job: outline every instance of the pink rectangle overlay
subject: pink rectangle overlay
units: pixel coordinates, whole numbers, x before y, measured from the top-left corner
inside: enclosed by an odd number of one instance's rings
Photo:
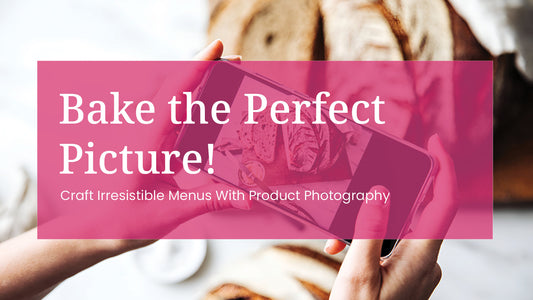
[[[239,63],[188,61],[40,61],[38,67],[38,238],[133,238],[137,239],[176,238],[300,239],[304,238],[455,239],[492,239],[493,188],[492,61],[423,62],[249,61]]]

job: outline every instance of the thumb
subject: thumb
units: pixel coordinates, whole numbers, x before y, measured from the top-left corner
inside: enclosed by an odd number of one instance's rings
[[[211,201],[204,201],[205,207],[205,212],[222,210],[231,208],[235,208],[243,210],[251,210],[251,201],[246,193],[245,193],[239,189],[234,188],[228,185],[220,183],[207,185],[201,188],[204,192],[209,192],[213,197]]]
[[[390,193],[388,189],[380,185],[372,187],[366,195],[365,200],[362,204],[357,216],[354,233],[354,239],[381,239],[385,238],[388,222],[390,202]]]
[[[379,193],[382,195],[389,195],[386,204],[384,198],[380,199],[365,201],[362,205],[357,216],[354,234],[354,239],[351,245],[346,258],[350,260],[355,267],[362,272],[373,272],[380,267],[381,248],[386,234],[388,222],[390,202],[390,192],[384,186],[375,186],[370,189],[369,193],[375,195]]]
[[[215,60],[220,58],[223,52],[223,45],[221,39],[217,39],[212,42],[205,48],[195,55],[194,60]]]
[[[382,243],[386,233],[389,210],[390,193],[384,186],[375,186],[370,189],[369,193],[384,193],[389,195],[387,203],[384,201],[374,200],[363,203],[359,211],[356,222],[354,238],[359,238],[353,240],[351,245],[343,262],[336,281],[332,290],[331,299],[376,299],[379,294],[379,289],[381,282],[380,260]]]

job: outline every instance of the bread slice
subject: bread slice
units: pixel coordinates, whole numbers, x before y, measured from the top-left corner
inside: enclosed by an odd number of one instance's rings
[[[318,0],[268,0],[262,2],[255,12],[244,29],[240,45],[240,52],[244,59],[251,60],[312,60],[319,21],[319,7]]]
[[[240,123],[240,127],[238,130],[239,141],[240,141],[243,148],[244,149],[251,149],[254,147],[253,134],[253,125],[249,124],[245,124],[246,119],[247,120],[248,116],[249,115],[245,114],[242,119]]]
[[[305,124],[297,124],[287,123],[281,126],[283,134],[285,153],[287,157],[287,168],[292,171],[316,174],[321,170],[327,169],[333,164],[330,158],[330,150],[331,146],[329,124],[312,124],[311,109],[302,109],[301,115]],[[294,109],[291,113],[294,114]]]

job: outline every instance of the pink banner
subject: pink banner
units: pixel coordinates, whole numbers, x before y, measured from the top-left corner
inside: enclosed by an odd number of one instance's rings
[[[483,239],[492,238],[492,62],[469,62],[210,62],[188,61],[156,62],[46,62],[38,62],[38,238],[268,238],[283,239],[306,238],[433,238],[470,238]]]

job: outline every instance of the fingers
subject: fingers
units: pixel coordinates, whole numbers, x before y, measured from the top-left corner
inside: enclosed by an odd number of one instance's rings
[[[373,299],[378,297],[381,280],[381,267],[380,263],[381,249],[387,228],[390,202],[386,204],[384,199],[381,201],[375,200],[368,203],[364,202],[359,211],[356,222],[354,238],[374,238],[372,239],[354,239],[343,262],[332,293],[332,299]],[[382,186],[375,186],[371,188],[370,192],[378,192],[387,194],[388,190]],[[335,247],[340,246],[330,241],[330,247]],[[337,250],[337,248],[331,250]]]
[[[367,271],[371,271],[379,268],[379,264],[382,244],[387,230],[390,202],[385,203],[384,199],[381,201],[376,200],[363,203],[359,211],[356,222],[353,241],[347,256],[357,268]],[[388,194],[389,192],[384,186],[375,186],[370,189],[370,192]]]
[[[380,186],[373,186],[369,192],[375,194],[388,195],[387,200],[384,198],[376,199],[372,201],[363,202],[357,216],[354,232],[354,239],[351,247],[357,250],[351,251],[354,260],[359,260],[368,258],[367,262],[373,264],[379,261],[381,250],[382,240],[385,236],[387,231],[388,220],[390,204],[390,194],[387,188]],[[343,242],[338,240],[328,240],[325,248],[326,252],[334,254],[343,250],[345,246]]]
[[[214,183],[210,176],[203,172],[196,174],[188,174],[185,170],[181,169],[180,171],[175,174],[173,178],[178,188],[182,190],[189,190],[200,187],[208,185]]]
[[[433,198],[424,209],[413,233],[417,238],[426,237],[429,239],[407,239],[402,241],[402,246],[409,249],[405,254],[412,255],[424,261],[436,261],[442,243],[442,239],[434,239],[435,237],[444,238],[457,210],[458,203],[457,196],[457,185],[454,165],[453,161],[444,148],[438,135],[434,134],[428,141],[428,150],[433,157],[437,160],[439,170],[434,180],[433,187]]]
[[[230,55],[222,56],[223,50],[223,44],[221,40],[217,39],[212,42],[205,48],[195,55],[194,60],[205,60],[207,61],[212,60],[223,59],[231,61],[239,61],[243,58],[239,55]]]
[[[345,243],[342,241],[334,239],[329,239],[328,241],[327,239],[324,249],[324,251],[329,254],[332,255],[338,254],[340,252],[346,247],[346,243]]]
[[[223,52],[223,45],[221,40],[217,39],[209,44],[208,46],[195,55],[194,60],[215,60],[220,58]]]
[[[377,299],[381,283],[380,256],[382,240],[354,240],[348,250],[348,252],[342,264],[331,292],[330,299]]]
[[[429,140],[428,145],[428,151],[436,158],[439,165],[439,171],[435,177],[433,199],[430,204],[432,204],[440,209],[445,209],[446,214],[438,214],[439,218],[437,223],[440,225],[448,225],[443,229],[447,230],[450,222],[454,218],[458,203],[457,194],[457,182],[454,164],[451,158],[444,148],[438,135],[434,134]]]
[[[195,96],[198,87],[207,72],[214,65],[210,61],[218,60],[222,58],[230,61],[237,62],[241,62],[241,56],[237,55],[229,55],[222,57],[223,49],[223,43],[218,38],[202,50],[192,59],[197,62],[190,64],[186,64],[187,67],[180,71],[167,77],[162,89],[157,93],[164,95],[168,98],[168,95],[176,95],[183,98],[183,92],[186,91],[192,92]],[[179,120],[183,119],[185,111],[181,106],[177,110],[175,116]],[[170,109],[167,105],[166,110]]]
[[[457,183],[455,169],[453,161],[444,148],[438,135],[433,135],[428,142],[428,151],[436,158],[439,165],[439,170],[435,178],[433,193],[433,198],[426,209],[429,212],[423,214],[422,225],[428,225],[428,228],[433,228],[435,234],[444,235],[447,231],[450,224],[456,212],[458,203],[457,194]],[[429,226],[431,223],[435,226]]]
[[[226,184],[218,183],[216,184],[211,184],[195,189],[196,191],[200,191],[204,193],[209,193],[213,196],[210,201],[203,201],[203,208],[202,213],[205,213],[213,211],[217,211],[231,208],[235,208],[243,210],[247,210],[251,209],[251,201],[247,194],[238,189],[232,187]],[[229,200],[230,197],[222,198],[218,198],[217,195],[219,193],[224,193],[228,194],[233,193],[240,193],[241,196],[231,197],[235,200]]]
[[[230,61],[236,62],[240,62],[242,59],[243,58],[239,55],[229,55],[225,56],[222,56],[221,59],[224,59]]]
[[[251,201],[246,193],[239,190],[226,184],[216,183],[212,180],[210,176],[203,172],[196,174],[187,174],[183,169],[174,176],[175,183],[179,189],[185,191],[207,193],[211,194],[211,200],[205,201],[201,201],[203,205],[198,213],[201,214],[211,211],[215,211],[230,208],[234,208],[248,210],[251,208]],[[240,194],[239,200],[226,200],[217,198],[217,195],[222,194]]]
[[[446,234],[457,210],[458,203],[457,196],[457,186],[455,170],[453,161],[444,148],[438,135],[433,135],[428,142],[428,150],[435,158],[439,166],[439,170],[434,180],[433,189],[433,198],[424,209],[416,226],[415,233],[417,237],[439,238],[443,238]],[[410,242],[414,248],[427,253],[436,257],[440,248],[442,241],[441,239],[428,239],[426,240],[411,240]]]
[[[363,203],[358,214],[356,222],[354,238],[364,238],[362,239],[354,239],[346,257],[353,266],[361,272],[373,272],[379,269],[380,263],[381,249],[387,228],[390,203],[385,204],[384,200],[382,201],[375,200],[367,203]],[[375,192],[388,193],[388,190],[382,186],[375,186],[370,189],[370,192]]]
[[[431,273],[431,278],[433,286],[436,287],[440,281],[442,277],[442,270],[439,264],[437,263],[436,263]]]
[[[363,202],[357,216],[354,233],[355,233],[354,238],[359,239],[381,239],[385,238],[388,222],[390,203],[390,193],[387,188],[378,185],[371,188],[369,193],[376,195],[376,199],[366,202],[368,201]]]
[[[370,193],[379,193],[388,195],[386,199],[382,198],[378,200],[369,201],[366,205],[363,205],[359,211],[355,228],[355,237],[365,239],[383,239],[385,236],[387,228],[390,203],[390,193],[384,186],[375,186],[370,189]],[[326,243],[324,250],[326,253],[334,255],[342,251],[346,245],[343,241],[334,239],[329,239]]]

